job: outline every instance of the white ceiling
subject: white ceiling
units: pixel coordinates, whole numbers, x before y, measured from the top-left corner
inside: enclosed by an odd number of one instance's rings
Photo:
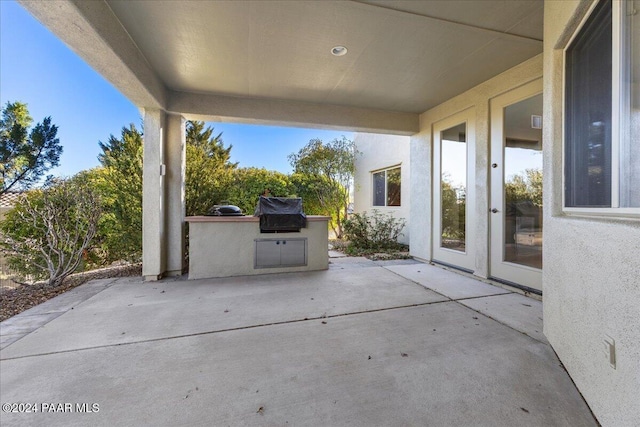
[[[151,69],[169,90],[239,97],[298,101],[400,112],[420,113],[542,52],[543,1],[539,0],[425,1],[132,1],[110,0],[106,2],[122,25]],[[334,45],[345,45],[349,51],[345,57],[333,57],[329,51]]]

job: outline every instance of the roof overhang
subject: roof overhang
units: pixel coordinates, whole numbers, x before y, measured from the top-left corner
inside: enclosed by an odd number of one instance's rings
[[[507,2],[497,0],[473,1],[235,1],[84,1],[76,0],[42,1],[20,0],[21,4],[135,104],[142,108],[161,109],[197,119],[329,128],[408,135],[419,131],[419,114],[542,52],[542,0]],[[336,45],[348,46],[348,55],[334,58],[329,51]]]

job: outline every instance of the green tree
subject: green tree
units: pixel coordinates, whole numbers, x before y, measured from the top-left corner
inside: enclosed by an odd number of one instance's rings
[[[309,188],[315,194],[315,198],[322,207],[325,215],[329,215],[333,218],[332,225],[337,238],[342,238],[343,232],[343,223],[348,214],[349,196],[355,170],[355,158],[358,153],[353,142],[344,137],[337,139],[325,144],[321,139],[313,139],[297,153],[287,156],[295,172],[307,175],[318,184]]]
[[[42,189],[32,190],[23,196],[14,208],[7,213],[5,219],[0,222],[0,244],[11,268],[33,279],[47,278],[49,286],[58,286],[69,275],[77,270],[97,231],[99,219],[102,213],[100,196],[83,176],[79,176],[64,180],[49,180]]]
[[[40,123],[38,123],[28,132],[33,120],[29,114],[26,104],[18,102],[12,103],[8,102],[2,111],[2,117],[0,121],[0,195],[13,189],[24,190],[29,188],[41,178],[45,172],[54,167],[59,165],[60,156],[63,150],[58,138],[56,137],[58,128],[51,123],[51,117],[47,117]]]
[[[288,197],[295,194],[295,189],[287,175],[276,171],[270,171],[264,168],[240,168],[233,171],[233,181],[230,189],[228,201],[232,204],[236,205],[241,208],[245,214],[253,214],[259,197],[267,188],[271,195],[275,197]]]
[[[237,168],[237,163],[230,163],[230,157],[231,145],[225,148],[220,134],[213,136],[213,128],[209,127],[205,128],[205,123],[201,121],[187,121],[186,126],[186,171],[185,182],[186,216],[204,215],[211,206],[229,198],[231,184],[233,180],[233,170]]]
[[[466,195],[464,187],[455,187],[448,177],[443,177],[441,184],[441,221],[443,244],[446,247],[458,247],[465,244],[466,217]]]
[[[103,262],[122,260],[138,262],[142,254],[142,190],[143,158],[143,133],[132,124],[128,127],[124,127],[119,138],[112,135],[106,143],[100,142],[101,153],[98,157],[102,167],[89,172],[90,180],[99,190],[103,199],[105,213],[100,222],[99,240]],[[213,136],[213,130],[210,126],[205,129],[204,122],[188,121],[186,127],[186,175],[185,179],[186,215],[204,214],[213,203],[227,198],[233,178],[232,172],[237,165],[229,162],[231,146],[224,147],[220,134]]]
[[[320,202],[317,197],[318,187],[329,186],[330,184],[327,178],[321,177],[315,177],[301,173],[294,173],[289,175],[289,179],[294,189],[294,193],[303,200],[303,208],[305,213],[311,215],[330,215]]]
[[[507,203],[515,203],[525,201],[529,201],[538,207],[542,207],[542,170],[533,168],[534,169],[525,169],[524,173],[511,176],[505,186],[505,195]]]
[[[105,261],[126,260],[134,262],[140,261],[142,253],[142,177],[143,155],[143,135],[133,124],[128,127],[123,127],[120,138],[111,135],[106,143],[99,142],[102,152],[98,157],[103,169],[93,171],[91,175],[92,182],[96,185],[103,197],[105,216],[101,219],[99,238],[105,254]]]

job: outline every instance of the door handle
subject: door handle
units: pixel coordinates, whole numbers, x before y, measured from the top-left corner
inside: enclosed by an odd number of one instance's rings
[[[491,209],[492,214],[493,213],[495,213],[499,212],[499,210],[495,208]]]

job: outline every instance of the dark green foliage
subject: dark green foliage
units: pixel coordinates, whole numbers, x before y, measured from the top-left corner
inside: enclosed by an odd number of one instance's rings
[[[337,237],[341,239],[343,232],[343,222],[347,216],[350,189],[353,184],[353,178],[355,171],[355,158],[358,153],[353,142],[344,137],[325,144],[319,139],[313,139],[296,154],[290,154],[288,158],[296,174],[307,175],[306,179],[300,181],[303,185],[300,190],[308,195],[323,208],[321,213],[333,217],[332,226]]]
[[[70,179],[48,181],[42,189],[33,190],[26,193],[0,223],[0,245],[12,269],[33,280],[47,278],[49,286],[57,286],[70,274],[77,270],[86,254],[91,249],[92,239],[97,234],[98,222],[102,212],[100,195],[82,174]]]
[[[505,195],[507,203],[514,203],[526,201],[529,202],[538,207],[542,206],[542,169],[525,169],[524,173],[511,176],[509,180],[505,184]]]
[[[344,222],[345,237],[350,243],[348,249],[365,250],[369,249],[378,251],[398,249],[402,247],[397,241],[406,223],[404,219],[396,219],[390,214],[383,214],[374,209],[370,216],[365,212],[352,214],[351,217]]]
[[[103,251],[104,262],[109,263],[117,260],[140,261],[142,253],[142,172],[143,136],[141,132],[137,130],[133,123],[128,128],[123,126],[120,138],[111,135],[107,143],[99,142],[100,147],[103,152],[97,157],[103,167],[90,172],[90,179],[98,189],[103,199],[105,213],[100,223],[99,241]]]
[[[40,123],[36,124],[29,133],[28,129],[31,125],[33,120],[29,115],[26,104],[18,102],[12,103],[8,102],[2,112],[2,118],[0,122],[0,195],[12,190],[25,190],[40,180],[46,171],[58,165],[62,149],[59,140],[56,136],[58,128],[51,123],[51,118],[47,117]]]
[[[229,194],[228,202],[241,208],[244,213],[250,215],[254,213],[259,197],[268,189],[272,197],[290,197],[295,195],[295,188],[292,184],[288,176],[282,173],[274,171],[270,171],[263,168],[240,168],[233,171],[233,180]]]
[[[441,207],[442,211],[441,215],[442,237],[445,239],[464,242],[465,237],[466,211],[466,193],[464,188],[454,187],[450,181],[443,179],[441,182]]]
[[[186,125],[186,173],[185,182],[186,216],[204,215],[211,206],[229,198],[233,179],[233,172],[238,164],[230,162],[231,145],[225,148],[220,134],[213,136],[213,127],[204,128],[205,123],[200,121],[188,121]]]
[[[332,212],[325,208],[317,196],[318,192],[322,192],[322,187],[331,185],[328,181],[328,179],[322,176],[313,176],[300,173],[294,173],[289,175],[289,179],[294,189],[295,194],[303,199],[303,208],[305,213],[309,215],[322,215],[331,216]]]
[[[106,143],[99,143],[103,152],[98,158],[103,167],[90,172],[92,180],[103,196],[105,213],[100,223],[99,241],[102,249],[103,264],[119,260],[139,262],[142,254],[142,185],[143,163],[143,134],[132,124],[127,128],[123,128],[119,139],[112,135]],[[225,148],[219,134],[213,138],[213,129],[208,126],[205,130],[203,122],[194,122],[188,121],[186,127],[186,181],[185,190],[187,215],[204,214],[212,204],[227,197],[235,165],[229,162],[231,146]]]

